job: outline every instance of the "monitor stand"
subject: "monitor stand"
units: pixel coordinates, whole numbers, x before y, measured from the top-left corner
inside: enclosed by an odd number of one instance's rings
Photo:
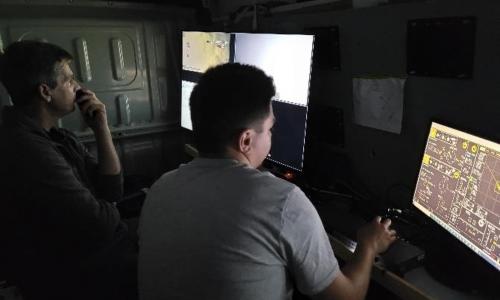
[[[429,274],[435,279],[448,287],[468,293],[492,296],[499,293],[498,288],[494,286],[500,282],[500,272],[446,231],[434,224],[435,228],[432,229],[432,234],[428,235],[429,240],[425,248],[426,256],[424,265]]]

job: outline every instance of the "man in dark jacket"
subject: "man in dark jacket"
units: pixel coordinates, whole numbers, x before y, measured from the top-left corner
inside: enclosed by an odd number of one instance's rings
[[[60,47],[47,43],[32,41],[22,41],[11,44],[0,57],[0,78],[11,98],[13,106],[4,108],[0,130],[0,232],[2,237],[1,264],[10,280],[20,287],[26,299],[96,299],[100,298],[115,299],[120,298],[119,286],[134,286],[133,268],[135,264],[133,256],[126,258],[132,243],[128,240],[126,227],[121,221],[115,203],[121,199],[123,189],[121,167],[108,126],[105,106],[92,91],[80,87],[76,81],[69,65],[72,59],[71,55]],[[60,118],[74,111],[77,105],[84,120],[94,133],[97,147],[98,161],[93,157],[71,132],[56,127]]]

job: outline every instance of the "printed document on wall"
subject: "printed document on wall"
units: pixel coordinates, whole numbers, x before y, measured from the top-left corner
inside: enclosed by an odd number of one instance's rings
[[[403,105],[405,78],[384,77],[382,78],[353,78],[354,122],[360,125],[374,128],[399,134],[401,132],[403,112]]]

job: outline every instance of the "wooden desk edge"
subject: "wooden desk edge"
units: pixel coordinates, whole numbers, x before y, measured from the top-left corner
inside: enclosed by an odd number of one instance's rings
[[[428,300],[433,298],[423,292],[402,278],[392,272],[387,270],[375,262],[372,271],[371,278],[390,291],[403,299],[414,300]],[[328,235],[334,252],[337,257],[345,261],[349,261],[353,255],[353,254],[341,241],[330,235]]]

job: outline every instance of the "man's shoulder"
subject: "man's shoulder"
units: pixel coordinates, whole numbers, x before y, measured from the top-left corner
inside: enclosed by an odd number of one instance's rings
[[[173,183],[179,180],[181,181],[193,179],[197,179],[203,176],[203,184],[210,184],[211,181],[219,183],[223,182],[227,188],[242,188],[248,191],[254,190],[263,192],[264,190],[270,193],[289,194],[293,189],[298,189],[296,185],[278,177],[267,171],[252,168],[240,163],[227,161],[218,162],[215,160],[207,161],[209,160],[199,161],[194,160],[162,175],[157,182],[160,184]]]
[[[154,184],[160,184],[165,182],[174,177],[177,172],[178,172],[178,168],[166,172],[158,178]]]
[[[41,130],[31,128],[24,126],[17,126],[13,127],[2,127],[0,130],[0,162],[12,164],[18,167],[21,164],[26,165],[28,169],[30,165],[44,167],[50,166],[55,163],[58,164],[62,163],[62,157],[54,146],[54,143],[49,136],[49,135]]]
[[[77,140],[77,135],[73,132],[67,129],[63,128],[52,128],[54,129],[50,129],[60,135],[67,137],[69,137],[73,139]]]
[[[255,170],[256,172],[255,176],[253,176],[253,178],[257,184],[264,184],[267,186],[275,188],[290,190],[297,188],[298,187],[294,184],[281,178],[276,176],[270,172],[266,170]]]
[[[253,197],[259,198],[263,197],[267,199],[266,202],[285,203],[290,196],[301,190],[295,184],[278,177],[266,170],[259,170],[251,168],[245,168],[243,167],[238,170],[235,170],[233,174],[229,173],[227,177],[229,182],[232,182],[236,186],[240,188],[242,193],[246,193],[254,195]],[[274,198],[274,201],[270,200]]]
[[[23,150],[28,151],[32,148],[38,148],[44,144],[49,144],[48,138],[39,132],[25,127],[19,126],[14,127],[0,126],[0,142],[4,147],[5,150],[11,148],[15,150]]]

